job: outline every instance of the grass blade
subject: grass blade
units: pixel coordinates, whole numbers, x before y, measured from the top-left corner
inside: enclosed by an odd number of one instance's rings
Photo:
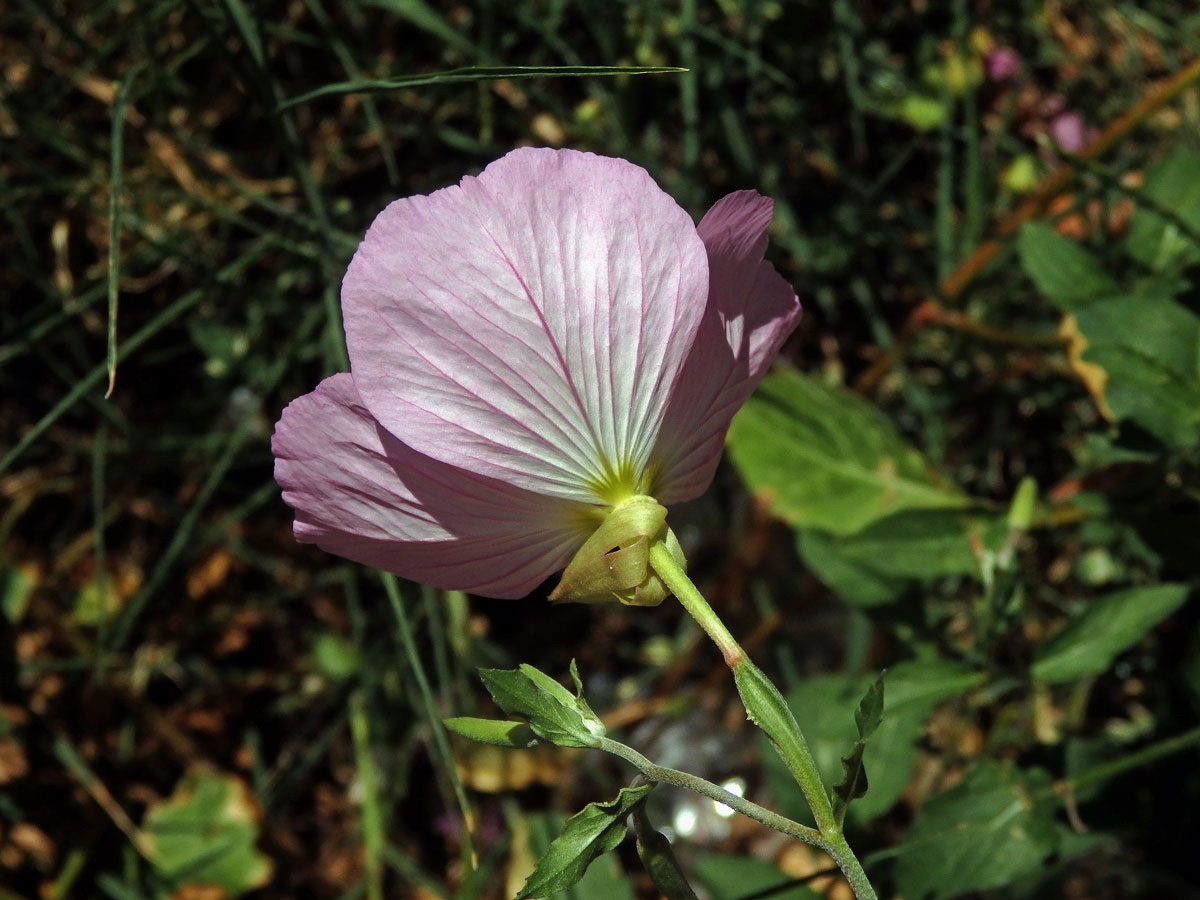
[[[388,79],[366,79],[332,83],[283,101],[277,109],[282,110],[323,97],[375,93],[434,85],[470,83],[493,80],[518,80],[540,78],[660,74],[681,73],[689,71],[681,67],[660,66],[626,67],[618,66],[471,66],[433,73],[401,76]]]

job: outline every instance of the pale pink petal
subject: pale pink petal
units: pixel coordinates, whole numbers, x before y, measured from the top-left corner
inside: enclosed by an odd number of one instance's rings
[[[520,597],[566,563],[588,533],[580,526],[587,511],[567,501],[545,497],[435,461],[405,446],[377,423],[363,404],[351,374],[337,374],[323,381],[315,391],[292,402],[284,411],[272,440],[276,479],[283,489],[283,498],[295,511],[294,536],[335,554],[438,587],[467,590],[492,597]]]
[[[386,428],[413,448],[440,461],[544,494],[588,502],[601,500],[595,487],[621,465],[641,473],[652,452],[672,385],[676,382],[704,310],[708,284],[705,248],[687,214],[641,169],[627,162],[568,150],[521,149],[488,166],[480,176],[428,195],[395,201],[377,217],[356,254],[343,283],[342,300],[352,372],[366,408]]]
[[[655,452],[657,474],[655,495],[661,503],[680,502],[700,495],[712,479],[732,417],[749,396],[799,319],[800,303],[792,288],[763,257],[767,243],[766,229],[772,217],[773,202],[753,191],[738,191],[719,200],[696,226],[708,252],[710,288],[707,309],[689,356],[673,394]]]

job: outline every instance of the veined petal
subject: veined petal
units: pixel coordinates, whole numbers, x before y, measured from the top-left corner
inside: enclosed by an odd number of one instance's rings
[[[295,511],[294,536],[335,554],[438,587],[466,590],[492,597],[521,597],[568,561],[587,535],[580,525],[588,511],[568,501],[542,496],[435,461],[404,445],[378,424],[363,404],[351,374],[338,374],[326,379],[311,393],[294,400],[284,411],[272,440],[276,479],[283,488],[283,498]]]
[[[352,368],[364,405],[382,425],[414,449],[450,465],[556,497],[596,503],[623,472],[642,473],[655,444],[665,408],[705,309],[708,280],[705,248],[687,214],[637,165],[569,150],[521,149],[488,166],[479,176],[425,196],[396,200],[377,217],[352,261],[343,284],[342,303]]]
[[[663,503],[684,501],[700,495],[712,479],[731,419],[760,381],[770,363],[799,319],[800,303],[792,288],[763,257],[767,243],[766,229],[772,217],[773,201],[752,191],[738,191],[719,200],[696,226],[707,250],[709,265],[709,297],[705,314],[689,356],[669,404],[655,454],[658,471],[655,496]]]

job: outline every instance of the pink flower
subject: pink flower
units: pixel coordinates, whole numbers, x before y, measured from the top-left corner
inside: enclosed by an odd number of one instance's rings
[[[272,440],[276,478],[295,513],[294,536],[333,553],[435,586],[499,597],[520,597],[568,561],[610,509],[638,494],[669,504],[699,496],[712,478],[730,421],[794,326],[801,310],[793,290],[763,258],[772,202],[750,190],[733,193],[715,204],[698,225],[640,168],[627,162],[569,150],[517,149],[455,186],[394,202],[376,218],[352,260],[341,289],[351,373],[332,376],[285,408]]]
[[[1013,79],[1020,73],[1022,64],[1020,56],[1010,47],[997,47],[988,53],[985,59],[985,65],[988,78],[994,82],[1003,82]]]

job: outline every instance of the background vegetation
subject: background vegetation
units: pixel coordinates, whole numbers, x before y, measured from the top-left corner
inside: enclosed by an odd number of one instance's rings
[[[743,778],[748,794],[796,815],[799,800],[744,719],[723,663],[677,608],[548,608],[540,597],[505,603],[382,584],[376,575],[295,543],[271,473],[268,436],[282,406],[346,364],[337,309],[339,279],[363,229],[388,200],[449,184],[519,144],[571,146],[634,159],[696,215],[724,192],[753,186],[777,200],[772,255],[807,305],[783,366],[735,424],[730,456],[708,496],[671,514],[699,584],[760,662],[783,681],[830,780],[855,741],[852,708],[877,671],[888,668],[885,722],[866,752],[871,791],[851,811],[852,838],[884,897],[1198,897],[1200,606],[1188,602],[1200,569],[1200,90],[1200,14],[1190,2],[682,0],[672,2],[265,0],[17,0],[0,8],[0,541],[0,897],[511,897],[564,814],[614,794],[633,774],[594,754],[439,745],[421,683],[441,715],[494,715],[473,668],[529,662],[560,677],[577,657],[593,708],[649,757],[719,780]],[[655,791],[649,816],[672,829],[697,889],[714,898],[847,896],[806,849],[681,794]],[[684,74],[426,82],[293,100],[328,85],[481,66],[588,66],[685,66]],[[654,896],[629,847],[594,864],[578,897]],[[461,778],[480,861],[472,872],[447,753]],[[109,339],[120,346],[110,398]]]

